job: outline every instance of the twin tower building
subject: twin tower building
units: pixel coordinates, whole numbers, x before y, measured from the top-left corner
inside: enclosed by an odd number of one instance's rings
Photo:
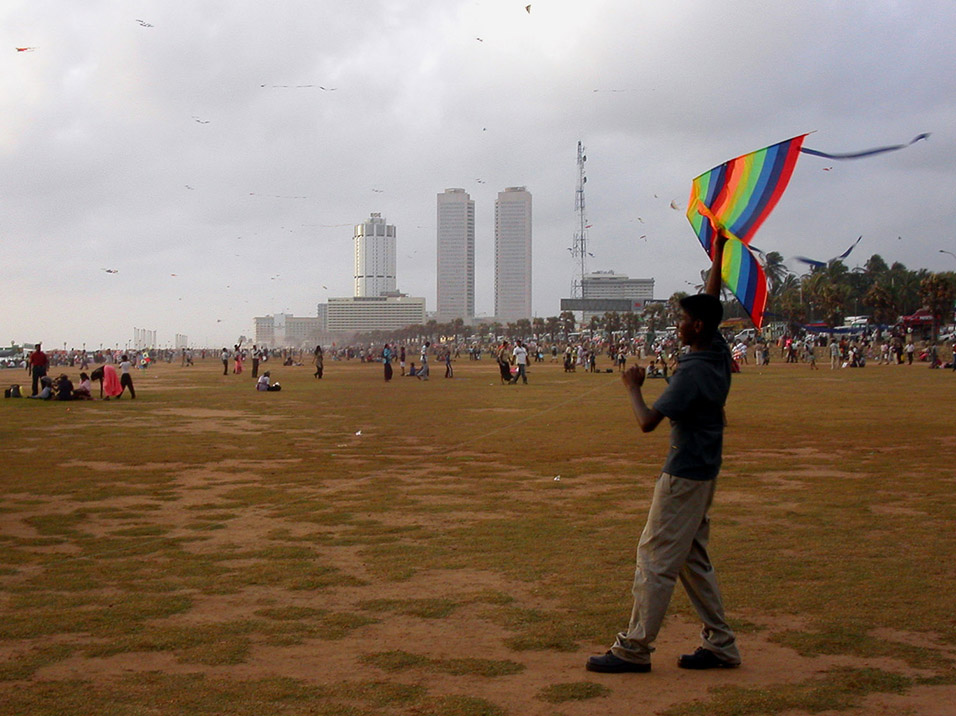
[[[447,323],[459,318],[470,324],[475,319],[475,203],[464,189],[450,188],[437,195],[437,295],[436,320]],[[499,193],[495,204],[495,318],[503,323],[532,317],[532,196],[524,187],[510,187]],[[397,296],[396,269],[396,231],[394,225],[388,225],[380,214],[374,213],[363,223],[355,226],[354,239],[355,252],[354,293],[356,297]]]

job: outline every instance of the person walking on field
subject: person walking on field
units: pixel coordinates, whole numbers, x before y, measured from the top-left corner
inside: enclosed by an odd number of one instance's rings
[[[527,362],[527,357],[528,353],[521,340],[516,340],[516,344],[513,353],[515,364],[517,368],[517,372],[511,380],[511,384],[516,384],[520,376],[524,385],[528,383],[526,372]]]
[[[228,375],[229,352],[227,348],[223,347],[221,354],[221,359],[224,367],[224,371],[223,376]]]
[[[680,340],[690,351],[679,358],[677,370],[660,398],[649,408],[641,392],[646,370],[637,364],[622,375],[634,414],[643,432],[651,432],[667,417],[671,422],[670,452],[656,483],[648,517],[639,542],[633,588],[634,602],[628,628],[617,635],[614,645],[603,655],[590,657],[585,667],[590,671],[612,673],[651,671],[651,655],[678,577],[702,621],[701,644],[694,653],[679,656],[678,667],[688,669],[733,668],[742,663],[734,634],[726,621],[720,591],[707,550],[710,530],[709,511],[722,458],[723,410],[730,386],[732,360],[728,346],[718,329],[723,314],[719,296],[721,285],[721,265],[726,235],[722,230],[715,239],[713,262],[704,293],[683,298],[680,302],[682,314],[678,329]]]

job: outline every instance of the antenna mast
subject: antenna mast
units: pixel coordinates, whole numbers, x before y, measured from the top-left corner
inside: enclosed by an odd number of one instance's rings
[[[585,207],[585,197],[584,186],[588,180],[585,174],[585,163],[587,159],[584,146],[581,141],[577,142],[577,150],[578,182],[575,197],[575,209],[578,220],[578,227],[574,234],[573,245],[571,249],[572,256],[579,264],[579,275],[572,281],[571,294],[573,298],[583,298],[583,283],[587,270],[587,229]]]

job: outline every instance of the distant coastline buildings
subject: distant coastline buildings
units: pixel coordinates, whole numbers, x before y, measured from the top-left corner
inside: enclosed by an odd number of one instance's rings
[[[598,271],[585,275],[582,282],[582,298],[587,299],[625,299],[642,304],[653,300],[654,288],[654,278],[631,278],[623,274],[618,274],[613,271]]]
[[[464,188],[448,188],[437,194],[436,259],[437,264],[436,311],[428,315],[424,298],[405,295],[397,289],[397,229],[379,213],[371,213],[368,219],[353,226],[354,264],[352,297],[330,297],[327,303],[318,303],[315,317],[298,317],[283,313],[255,318],[256,342],[269,346],[305,346],[326,340],[344,340],[347,334],[395,330],[411,325],[422,325],[431,317],[444,324],[461,318],[466,324],[475,324],[475,239],[476,235],[475,202]],[[494,317],[482,322],[512,322],[533,317],[532,300],[532,196],[525,186],[512,186],[498,192],[494,210]],[[654,300],[654,278],[633,278],[610,271],[598,271],[581,276],[579,297],[561,300],[560,310],[582,311],[584,320],[607,311],[640,311],[646,303]]]
[[[598,271],[583,275],[581,282],[582,297],[578,298],[561,299],[561,310],[582,311],[582,321],[587,322],[593,316],[599,316],[607,312],[640,312],[648,302],[654,302],[654,278],[633,278],[610,271]]]
[[[510,187],[499,193],[495,204],[495,316],[500,321],[508,322],[532,318],[532,197],[525,187]]]
[[[460,188],[450,188],[437,195],[437,294],[436,317],[439,322],[447,322],[459,318],[470,324],[475,316],[475,204],[466,191]]]
[[[374,297],[383,296],[396,291],[396,227],[386,223],[380,213],[371,213],[370,218],[354,227],[354,297]]]

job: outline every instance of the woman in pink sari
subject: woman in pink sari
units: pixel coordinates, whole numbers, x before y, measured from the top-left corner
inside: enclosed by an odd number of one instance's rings
[[[123,389],[121,385],[119,377],[114,366],[109,364],[106,364],[101,367],[94,369],[90,376],[91,381],[100,380],[100,391],[101,399],[105,394],[105,399],[118,396],[122,393]]]
[[[235,355],[234,374],[241,374],[243,369],[242,365],[243,359],[242,352],[239,345],[235,345]]]

